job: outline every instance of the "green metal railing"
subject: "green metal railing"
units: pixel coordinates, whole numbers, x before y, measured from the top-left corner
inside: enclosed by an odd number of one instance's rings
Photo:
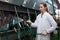
[[[8,32],[7,32],[9,28],[9,24],[8,24],[4,27],[6,28],[1,28],[0,31],[0,37],[1,35],[1,34],[5,32],[6,34],[6,40],[8,40]],[[0,39],[1,40],[1,37]]]

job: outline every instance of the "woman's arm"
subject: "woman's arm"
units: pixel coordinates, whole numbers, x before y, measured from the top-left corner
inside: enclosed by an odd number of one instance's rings
[[[34,23],[31,23],[32,28],[33,27],[37,27],[37,21],[36,19]]]
[[[48,33],[50,33],[54,31],[57,27],[57,24],[51,15],[48,15],[48,19],[50,23],[51,27],[48,29],[47,30]]]

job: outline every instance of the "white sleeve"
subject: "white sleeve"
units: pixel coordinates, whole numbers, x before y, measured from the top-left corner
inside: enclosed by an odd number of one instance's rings
[[[51,15],[48,15],[48,19],[50,23],[51,27],[48,29],[47,30],[48,33],[50,33],[54,31],[57,27],[57,24]]]
[[[36,18],[35,22],[30,25],[33,27],[37,27],[38,18]]]

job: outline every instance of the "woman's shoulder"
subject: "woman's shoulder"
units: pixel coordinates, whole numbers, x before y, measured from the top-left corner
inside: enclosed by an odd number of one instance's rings
[[[49,16],[53,16],[51,14],[47,12],[46,15]]]
[[[46,12],[46,16],[49,18],[53,18],[53,16],[51,14],[47,13]]]

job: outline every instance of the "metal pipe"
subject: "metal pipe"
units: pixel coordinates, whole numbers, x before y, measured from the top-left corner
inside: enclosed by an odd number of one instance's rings
[[[17,33],[18,37],[18,40],[21,40],[20,35],[20,27]],[[16,15],[18,18],[18,14],[17,11],[16,6],[14,6]],[[19,26],[21,26],[20,23],[19,24],[18,22]]]

